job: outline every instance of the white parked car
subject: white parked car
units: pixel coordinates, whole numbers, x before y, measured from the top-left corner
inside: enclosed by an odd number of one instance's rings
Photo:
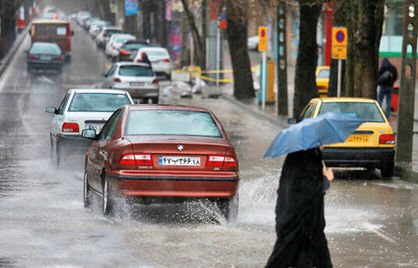
[[[89,35],[94,39],[100,31],[102,27],[109,25],[109,23],[104,21],[97,21],[93,23],[92,23],[89,30]]]
[[[80,11],[78,14],[76,19],[78,24],[81,26],[83,26],[85,19],[90,18],[91,16],[90,12],[86,11]]]
[[[122,46],[125,41],[130,40],[136,40],[136,37],[130,34],[114,34],[110,37],[109,41],[106,44],[105,51],[105,55],[110,58],[115,58],[119,56],[119,51],[118,49]]]
[[[133,61],[136,62],[141,62],[145,52],[148,58],[151,63],[153,71],[159,76],[162,75],[166,77],[166,78],[170,78],[172,69],[173,71],[174,65],[171,59],[168,50],[162,47],[144,47],[139,49]]]
[[[94,129],[98,134],[110,115],[122,105],[134,103],[128,92],[124,90],[96,89],[69,89],[65,95],[58,109],[54,107],[47,107],[46,112],[54,114],[54,117],[51,123],[50,132],[51,152],[55,156],[58,167],[65,155],[82,151],[85,152],[90,144],[87,140],[81,137],[82,129]]]
[[[104,26],[98,34],[97,33],[96,40],[97,48],[104,49],[106,44],[109,40],[111,36],[112,35],[118,33],[118,34],[122,32],[121,28],[114,26]]]
[[[123,62],[116,62],[104,76],[103,87],[106,88],[123,89],[127,90],[134,99],[140,99],[147,103],[151,99],[153,104],[157,104],[159,97],[159,82],[150,65],[145,63]]]

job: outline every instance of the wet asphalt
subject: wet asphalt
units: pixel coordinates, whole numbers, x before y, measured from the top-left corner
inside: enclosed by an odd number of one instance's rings
[[[109,66],[101,51],[97,50],[85,32],[73,24],[74,31],[72,63],[65,65],[63,75],[49,74],[28,75],[26,71],[24,50],[29,47],[30,38],[26,38],[0,79],[0,267],[227,267],[263,267],[275,242],[274,221],[274,211],[278,181],[283,157],[272,160],[263,158],[264,152],[281,127],[257,118],[222,98],[208,98],[203,95],[195,95],[191,98],[180,98],[183,90],[166,82],[161,82],[161,103],[174,103],[208,107],[216,114],[223,124],[239,155],[241,177],[240,190],[240,211],[237,222],[228,224],[208,202],[195,202],[179,205],[161,205],[129,207],[121,203],[121,212],[114,217],[106,218],[100,212],[98,200],[93,200],[93,208],[84,210],[82,202],[82,155],[68,155],[64,167],[57,169],[50,156],[49,129],[52,116],[44,112],[47,106],[58,106],[67,87],[91,87],[100,84],[100,75]],[[326,233],[334,267],[418,267],[418,186],[397,179],[381,181],[379,171],[337,170],[337,177],[326,195]]]

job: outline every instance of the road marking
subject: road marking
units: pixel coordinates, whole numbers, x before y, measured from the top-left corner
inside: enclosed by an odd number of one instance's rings
[[[44,81],[51,84],[55,84],[56,83],[52,80],[48,78],[43,75],[39,78],[40,81]]]
[[[363,225],[367,230],[372,232],[376,234],[378,236],[384,239],[385,240],[398,245],[400,244],[383,231],[379,230],[380,227],[379,227],[368,222],[364,222]]]

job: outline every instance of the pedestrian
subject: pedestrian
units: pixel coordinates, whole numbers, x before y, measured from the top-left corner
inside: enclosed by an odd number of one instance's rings
[[[383,58],[381,66],[378,72],[378,84],[380,87],[378,94],[378,102],[381,108],[382,106],[383,100],[386,96],[386,104],[385,115],[388,120],[390,115],[391,109],[391,101],[393,89],[393,85],[396,80],[398,75],[397,72],[396,67],[392,64],[390,62],[387,58]]]
[[[141,57],[140,63],[141,62],[145,63],[147,64],[151,66],[152,66],[150,61],[148,57],[146,52],[142,52]]]
[[[320,148],[315,148],[304,151],[300,151],[288,154],[283,165],[278,192],[278,197],[276,207],[276,229],[277,239],[270,257],[267,263],[266,267],[288,268],[289,267],[314,267],[327,268],[332,266],[326,238],[324,232],[325,225],[324,210],[324,196],[325,192],[329,187],[329,181],[332,181],[334,177],[332,170],[323,165]]]

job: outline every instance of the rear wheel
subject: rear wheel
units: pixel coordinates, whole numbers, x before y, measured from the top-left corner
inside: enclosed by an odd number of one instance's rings
[[[104,215],[110,215],[113,211],[113,202],[110,189],[109,190],[109,185],[108,180],[106,177],[104,180],[102,198],[102,211]]]
[[[86,172],[84,173],[83,186],[83,199],[84,207],[86,208],[90,207],[90,188],[88,182],[88,176]]]
[[[391,163],[387,163],[384,167],[383,165],[380,169],[381,171],[381,176],[387,178],[389,178],[393,176],[394,172],[394,164],[393,162],[389,162]]]
[[[239,195],[237,192],[236,195],[231,199],[223,199],[219,200],[216,202],[218,207],[223,215],[227,220],[229,222],[235,222],[238,216],[239,206]]]

